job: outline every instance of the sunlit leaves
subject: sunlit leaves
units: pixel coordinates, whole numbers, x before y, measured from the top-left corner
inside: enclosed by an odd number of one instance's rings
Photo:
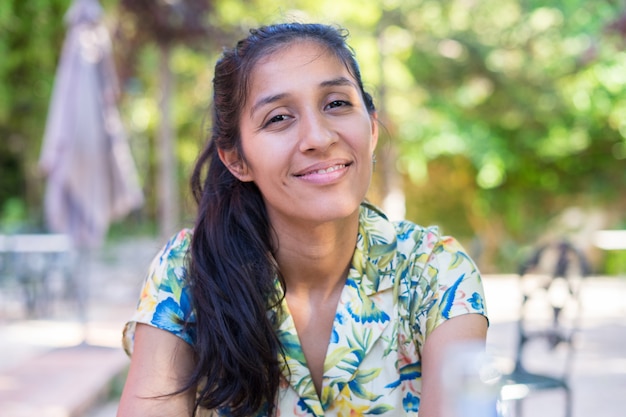
[[[548,135],[537,142],[536,152],[538,157],[550,160],[561,158],[574,155],[586,149],[590,143],[590,139],[586,130],[581,127],[576,127],[572,128],[561,125],[555,125],[550,128]]]
[[[608,3],[594,4],[580,0],[543,1],[491,0],[374,0],[370,1],[290,0],[277,4],[268,0],[256,0],[246,3],[221,0],[216,3],[215,23],[242,29],[262,23],[290,20],[336,23],[348,28],[351,34],[350,42],[357,53],[366,86],[373,93],[399,151],[397,168],[408,178],[409,206],[416,203],[415,193],[436,193],[442,206],[431,200],[420,208],[420,221],[456,222],[451,228],[456,231],[465,216],[449,216],[452,204],[460,204],[476,228],[485,214],[503,213],[500,220],[514,232],[524,224],[523,212],[535,213],[552,211],[550,199],[565,198],[569,193],[602,192],[597,186],[616,173],[614,163],[626,157],[626,95],[624,91],[626,72],[624,52],[616,49],[607,39],[603,28],[618,15],[619,8]],[[453,190],[434,192],[428,187],[440,186],[446,188],[434,175],[444,178],[465,178],[452,199]],[[190,112],[207,89],[204,79],[188,96],[193,98],[179,105]],[[466,171],[457,175],[443,169],[447,164]],[[533,195],[534,205],[519,207],[529,193]],[[430,207],[447,207],[429,215]],[[504,215],[506,210],[513,210],[517,215]],[[187,70],[177,65],[180,76]]]

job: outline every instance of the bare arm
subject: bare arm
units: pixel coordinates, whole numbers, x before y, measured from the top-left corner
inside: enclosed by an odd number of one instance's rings
[[[487,321],[484,316],[477,314],[467,314],[452,318],[441,324],[427,337],[422,354],[422,392],[419,413],[420,417],[443,417],[444,401],[441,370],[446,349],[455,343],[472,340],[486,341]]]
[[[133,353],[129,372],[121,398],[118,410],[117,417],[186,416],[192,416],[195,395],[195,391],[191,390],[175,396],[155,397],[169,394],[179,389],[190,374],[194,364],[194,351],[185,341],[166,331],[142,324],[137,324],[136,328]]]

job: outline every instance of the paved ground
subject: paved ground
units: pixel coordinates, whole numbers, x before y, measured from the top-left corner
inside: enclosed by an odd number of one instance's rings
[[[93,254],[82,279],[88,282],[89,294],[86,320],[80,320],[77,306],[62,299],[64,291],[59,281],[50,290],[59,300],[51,302],[47,314],[28,319],[21,303],[19,288],[5,281],[0,289],[0,417],[115,417],[116,403],[109,401],[121,384],[115,377],[122,378],[129,360],[120,348],[121,330],[125,321],[133,311],[149,262],[159,248],[159,243],[149,240],[116,243]]]
[[[128,361],[119,347],[122,326],[133,310],[147,266],[160,244],[150,240],[119,242],[98,252],[92,258],[87,278],[90,290],[88,318],[84,324],[76,318],[76,308],[68,308],[67,303],[54,304],[48,316],[27,320],[16,298],[15,288],[0,287],[0,417],[114,417],[116,410],[115,395],[110,395],[111,386],[102,382],[122,373]],[[578,338],[572,378],[574,397],[574,417],[623,417],[626,413],[626,278],[593,277],[587,282],[583,293],[584,321]],[[486,276],[485,281],[491,324],[488,343],[490,351],[506,369],[513,354],[515,342],[515,321],[518,312],[519,298],[517,283],[513,276]],[[536,395],[526,400],[524,416],[529,417],[557,417],[562,415],[562,395],[556,392]],[[536,352],[535,362],[541,365],[550,360],[541,352]]]

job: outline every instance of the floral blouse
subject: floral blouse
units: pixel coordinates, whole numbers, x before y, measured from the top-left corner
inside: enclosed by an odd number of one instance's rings
[[[325,360],[321,399],[316,393],[287,303],[283,301],[277,332],[285,351],[288,368],[281,384],[278,401],[278,414],[284,416],[418,415],[421,387],[421,354],[426,338],[435,328],[449,318],[469,313],[486,314],[481,277],[476,266],[454,238],[439,236],[437,227],[424,228],[407,221],[392,223],[375,207],[365,203],[361,206],[359,233],[351,267],[337,307],[330,341]],[[123,343],[128,355],[132,354],[135,323],[145,323],[171,332],[194,346],[194,326],[185,326],[186,322],[196,322],[188,290],[185,256],[189,248],[191,231],[185,229],[171,239],[153,261],[143,288],[137,310],[125,329]],[[222,415],[215,410],[211,415]]]

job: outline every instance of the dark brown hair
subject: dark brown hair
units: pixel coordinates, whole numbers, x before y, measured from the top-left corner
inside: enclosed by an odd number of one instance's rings
[[[191,179],[192,192],[199,208],[191,245],[189,263],[192,299],[195,311],[197,340],[195,346],[197,361],[192,377],[186,389],[198,385],[197,406],[213,409],[228,409],[228,415],[243,416],[261,412],[274,416],[282,366],[282,351],[270,310],[279,306],[286,289],[274,257],[277,245],[261,194],[255,183],[238,181],[219,159],[218,149],[236,150],[243,159],[239,127],[240,117],[249,89],[249,77],[257,62],[295,41],[310,40],[321,44],[342,61],[357,82],[369,113],[376,111],[371,96],[364,91],[358,65],[353,52],[346,43],[347,32],[334,27],[320,24],[284,23],[251,30],[248,37],[238,42],[235,48],[226,50],[216,64],[213,82],[214,93],[210,139],[199,157]]]

